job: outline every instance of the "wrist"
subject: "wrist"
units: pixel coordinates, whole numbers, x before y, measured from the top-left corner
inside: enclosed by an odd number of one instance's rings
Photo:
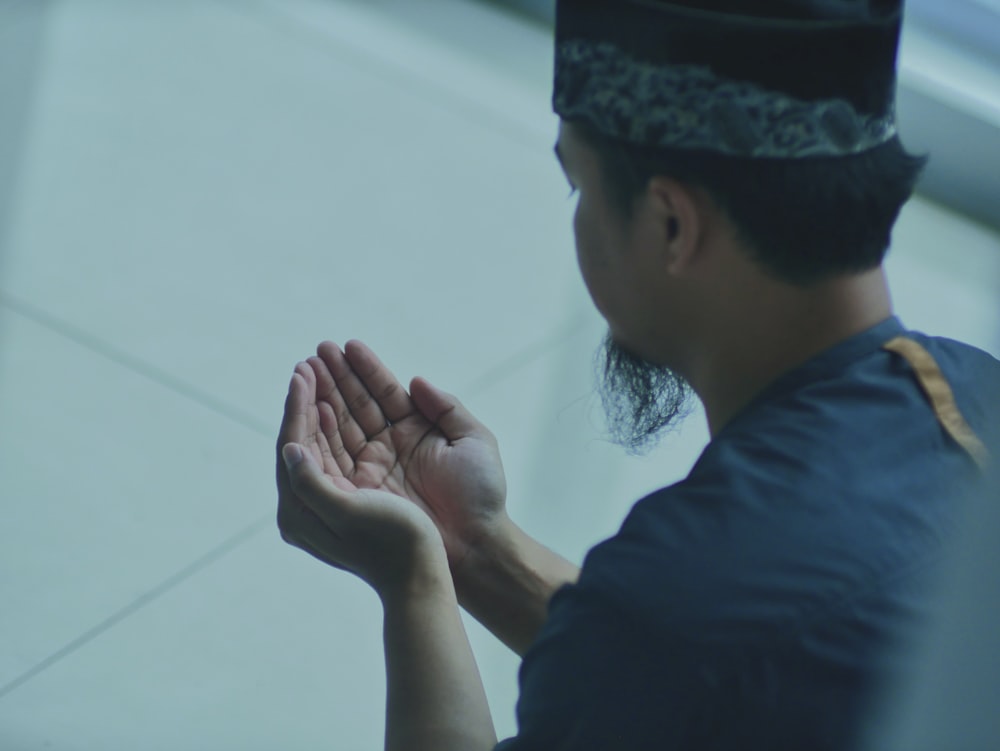
[[[458,571],[453,570],[456,595],[462,607],[517,653],[523,655],[546,619],[549,599],[558,588],[577,579],[580,569],[536,541],[508,519],[499,520],[492,533],[474,546]]]
[[[404,571],[392,578],[373,584],[384,608],[411,602],[444,598],[458,601],[443,545],[429,545],[427,549],[414,556],[411,565]]]
[[[499,571],[509,568],[511,562],[517,560],[528,536],[506,514],[502,513],[494,520],[486,531],[467,547],[465,556],[451,567],[451,575],[460,600],[465,592],[478,589],[483,581],[495,578]]]

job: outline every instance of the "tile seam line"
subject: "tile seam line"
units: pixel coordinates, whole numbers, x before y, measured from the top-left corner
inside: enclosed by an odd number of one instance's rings
[[[274,524],[274,515],[268,513],[233,535],[189,565],[184,567],[109,616],[0,688],[0,700],[140,610],[182,584]],[[194,389],[183,382],[133,357],[89,334],[0,290],[0,306],[25,318],[119,365],[202,405],[259,433],[271,434],[256,419],[231,414],[224,404]],[[580,322],[575,319],[545,337],[530,343],[486,372],[470,384],[470,393],[477,393],[502,380],[545,354],[551,345],[557,345],[565,336],[578,330]]]
[[[274,438],[277,428],[183,380],[126,352],[122,349],[38,307],[16,297],[0,288],[0,308],[24,318],[131,372],[263,437]],[[475,396],[544,356],[552,346],[557,346],[563,338],[579,329],[582,324],[582,316],[577,316],[540,338],[528,342],[505,358],[469,380],[461,391],[469,396]]]
[[[117,625],[234,551],[271,525],[275,523],[273,513],[261,517],[229,537],[190,564],[177,571],[65,645],[5,685],[0,686],[0,700]]]
[[[0,306],[33,322],[83,347],[88,350],[185,398],[260,435],[271,437],[275,430],[252,415],[232,406],[191,384],[132,355],[100,338],[0,289]]]
[[[531,149],[532,153],[539,153],[537,140],[541,135],[504,116],[502,112],[495,112],[471,97],[463,97],[425,77],[416,74],[401,66],[347,45],[339,44],[331,37],[320,31],[307,26],[262,0],[255,0],[250,4],[234,7],[232,0],[214,0],[217,4],[226,6],[230,10],[254,17],[248,11],[254,10],[258,13],[279,20],[288,33],[308,40],[319,48],[326,55],[337,58],[364,62],[369,71],[395,86],[411,92],[413,83],[434,94],[439,106],[466,116],[512,142]],[[554,132],[550,140],[556,139]],[[325,42],[319,45],[318,40]]]
[[[585,327],[587,319],[582,315],[576,315],[562,325],[536,340],[529,342],[479,376],[471,380],[463,391],[470,396],[475,396],[507,378],[544,356],[552,349],[559,346],[562,342]]]

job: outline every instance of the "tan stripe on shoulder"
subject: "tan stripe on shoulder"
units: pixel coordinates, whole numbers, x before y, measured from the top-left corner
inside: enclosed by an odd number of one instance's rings
[[[883,348],[899,355],[907,361],[913,370],[916,378],[928,399],[942,427],[973,459],[984,470],[990,462],[989,451],[965,420],[956,403],[952,389],[933,356],[919,343],[906,337],[900,336],[886,343]]]

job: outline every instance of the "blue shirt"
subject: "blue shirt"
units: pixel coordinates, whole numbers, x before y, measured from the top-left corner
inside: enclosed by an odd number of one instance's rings
[[[520,667],[519,736],[499,744],[503,751],[727,749],[852,749],[886,682],[897,676],[908,658],[903,645],[930,605],[929,576],[961,514],[961,502],[981,474],[969,455],[943,431],[906,360],[881,346],[902,333],[923,345],[937,361],[967,422],[999,459],[1000,361],[968,345],[905,331],[893,317],[809,360],[773,383],[712,440],[686,479],[641,500],[632,508],[618,534],[589,551],[578,583],[560,589],[551,600],[547,622]]]

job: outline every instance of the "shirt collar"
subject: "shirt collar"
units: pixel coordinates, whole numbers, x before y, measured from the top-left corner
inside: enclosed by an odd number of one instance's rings
[[[755,408],[784,394],[792,392],[810,383],[821,380],[826,376],[843,371],[849,364],[875,352],[892,339],[905,333],[906,329],[896,316],[891,316],[870,328],[852,336],[819,353],[798,366],[780,376],[758,394],[751,401],[723,430],[739,420]]]

